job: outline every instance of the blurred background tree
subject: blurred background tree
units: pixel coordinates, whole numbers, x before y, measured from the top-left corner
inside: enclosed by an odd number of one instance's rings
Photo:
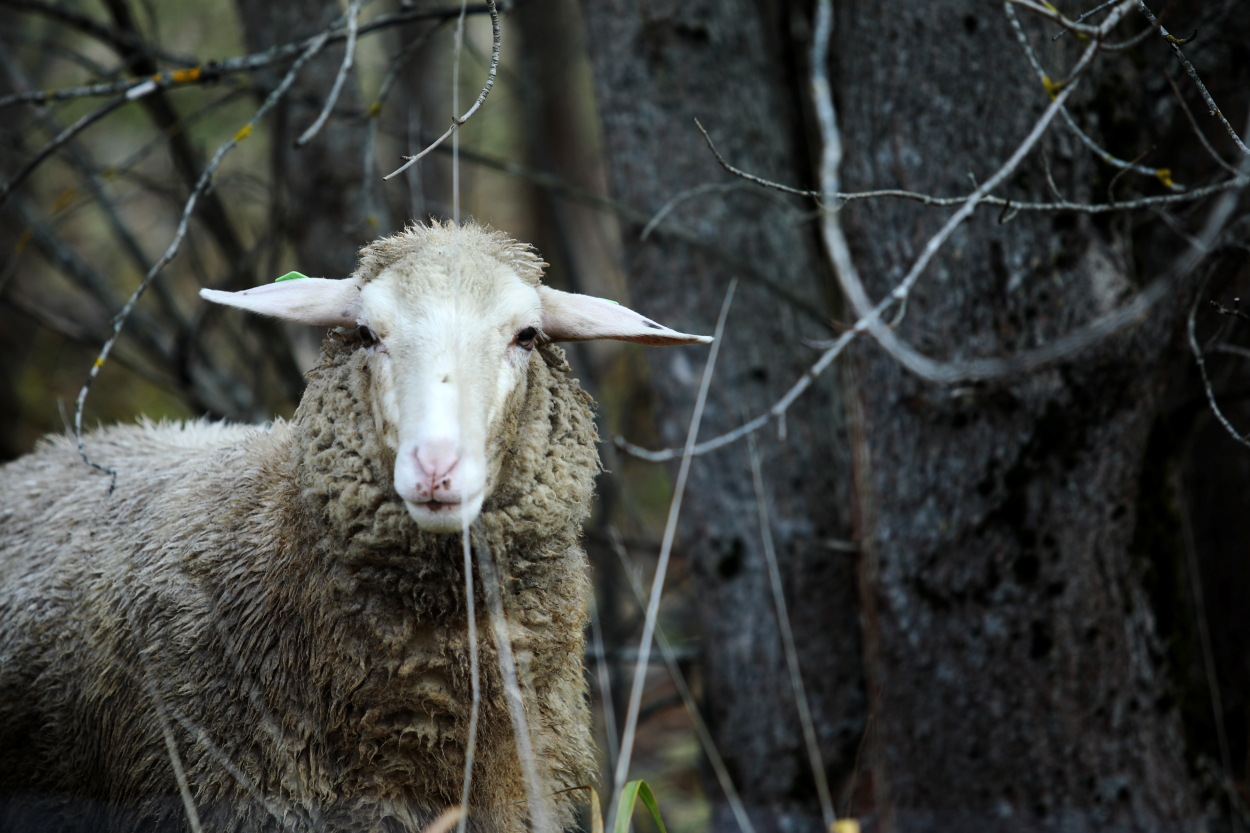
[[[856,339],[758,439],[764,495],[757,490],[745,440],[695,459],[660,617],[741,805],[728,798],[664,664],[650,663],[631,772],[651,780],[672,829],[816,830],[833,810],[882,829],[1168,829],[1241,826],[1250,754],[1250,573],[1241,521],[1250,510],[1250,451],[1211,413],[1210,393],[1236,428],[1249,426],[1244,364],[1250,348],[1233,299],[1246,289],[1250,231],[1242,189],[1246,159],[1174,54],[1181,47],[1229,123],[1242,131],[1250,85],[1250,7],[1233,0],[1201,0],[1157,9],[1162,31],[1132,1],[1088,17],[1086,28],[1125,15],[1078,84],[1062,83],[1096,34],[1066,34],[1052,11],[1018,0],[1019,12],[969,0],[887,3],[521,0],[503,5],[499,77],[483,108],[450,141],[389,182],[381,179],[434,139],[477,97],[493,54],[486,6],[469,3],[462,50],[454,48],[460,5],[431,2],[202,2],[0,0],[0,458],[72,424],[79,389],[129,295],[154,273],[86,403],[85,424],[149,417],[261,420],[292,413],[321,336],[200,305],[197,289],[254,286],[289,271],[344,277],[360,244],[428,217],[472,216],[539,246],[554,286],[617,299],[680,330],[710,333],[730,279],[739,278],[700,436],[720,435],[771,409],[861,314],[845,265],[853,261],[871,299],[887,298],[955,209],[909,198],[818,199],[763,187],[724,170],[692,120],[697,116],[729,163],[796,189],[903,189],[940,198],[967,196],[1006,162],[1062,90],[1068,107],[979,210],[950,235],[904,303],[887,310],[896,337],[940,364],[906,366],[867,336]],[[609,791],[643,616],[628,577],[653,572],[675,467],[635,459],[613,436],[652,448],[682,444],[699,384],[702,353],[595,344],[574,346],[571,364],[599,402],[605,468],[589,543],[599,614],[591,659]],[[767,513],[811,722],[805,738],[770,580],[759,507]],[[197,197],[176,256],[157,271],[191,196]],[[1088,331],[1129,307],[1131,327]],[[328,106],[325,125],[296,145]],[[333,98],[349,47],[354,61]],[[198,185],[225,147],[208,188]],[[1070,20],[1093,9],[1064,3]]]

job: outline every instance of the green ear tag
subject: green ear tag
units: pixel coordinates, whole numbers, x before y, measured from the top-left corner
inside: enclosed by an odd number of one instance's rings
[[[604,298],[599,298],[599,300],[603,300],[609,303],[620,306],[619,305],[621,304],[618,302],[610,299]]]
[[[282,276],[275,279],[275,282],[279,282],[306,278],[307,276],[295,271],[291,271]]]

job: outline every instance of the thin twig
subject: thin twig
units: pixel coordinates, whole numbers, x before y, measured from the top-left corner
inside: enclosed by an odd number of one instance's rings
[[[107,359],[130,314],[150,284],[177,253],[187,233],[189,222],[200,196],[204,193],[226,154],[250,135],[255,126],[286,93],[305,64],[321,51],[330,36],[328,31],[322,33],[293,64],[280,84],[265,100],[250,120],[227,142],[219,147],[201,175],[187,200],[174,237],[163,255],[150,269],[115,318],[113,332],[103,346],[77,398],[74,422],[76,443],[81,459],[90,466],[113,477],[110,490],[116,479],[116,472],[91,460],[85,452],[82,434],[82,420],[86,398],[93,383]]]
[[[382,179],[388,181],[418,161],[439,146],[473,116],[485,100],[494,84],[499,62],[501,29],[499,15],[494,0],[487,0],[492,23],[493,39],[491,61],[486,81],[477,99],[465,114],[453,120],[446,132],[416,156],[405,157],[406,163]]]
[[[1114,4],[1118,0],[1107,0],[1095,8],[1079,15],[1074,22],[1079,24],[1095,14]],[[1052,37],[1052,41],[1058,40],[1059,38],[1068,33],[1068,30],[1065,28]]]
[[[868,328],[865,318],[843,334],[824,350],[821,356],[799,379],[780,400],[766,411],[738,428],[707,441],[694,445],[690,450],[690,456],[698,456],[734,443],[775,419],[780,418],[814,381],[837,357],[854,338]],[[614,437],[614,443],[618,448],[632,456],[651,462],[663,462],[685,456],[684,448],[672,448],[652,451],[629,442],[619,435]],[[878,315],[890,304],[888,298],[879,305]]]
[[[213,83],[229,75],[262,69],[298,56],[324,36],[330,44],[347,38],[347,30],[331,25],[327,30],[295,42],[277,45],[261,52],[157,74],[150,78],[139,80],[128,78],[117,81],[44,91],[14,93],[0,98],[0,109],[20,103],[41,103],[79,98],[116,95],[151,81],[162,89],[185,85]],[[358,26],[358,37],[420,20],[445,20],[460,15],[461,5],[428,9],[409,9],[376,17],[367,24]],[[466,6],[467,14],[488,13],[492,7],[484,2]],[[0,4],[11,3],[15,0],[0,0]]]
[[[1234,175],[1238,174],[1237,168],[1223,159],[1213,147],[1198,124],[1193,114],[1170,73],[1165,71],[1164,74],[1170,85],[1191,127],[1208,153],[1217,164]]]
[[[970,196],[965,204],[953,214],[938,232],[932,236],[904,278],[886,298],[904,302],[932,259],[959,225],[974,211],[977,204],[991,191],[1010,176],[1044,133],[1076,86],[1074,79],[1059,92],[1009,159]],[[839,282],[858,315],[867,319],[869,332],[894,358],[917,374],[931,381],[939,381],[932,376],[949,377],[949,368],[939,368],[937,363],[922,357],[898,339],[893,330],[883,325],[872,313],[874,309],[848,256],[836,271]],[[1127,12],[1131,0],[1123,0],[1098,29],[1099,36],[1084,51],[1071,73],[1071,78],[1076,79],[1097,53],[1100,40]]]
[[[1172,35],[1158,21],[1154,15],[1142,0],[1136,0],[1136,4],[1140,12],[1154,25],[1158,27],[1160,33],[1170,46],[1186,71],[1198,88],[1208,108],[1210,115],[1217,117],[1240,151],[1250,157],[1250,150],[1229,123],[1215,102],[1193,66],[1181,50],[1179,44],[1183,42]]]
[[[760,526],[768,572],[793,694],[798,712],[826,831],[834,831],[836,818],[827,778],[821,758],[813,720],[803,681],[796,648],[787,609],[770,525],[768,504],[761,471],[758,449],[753,434],[748,436],[750,460]],[[822,0],[821,7],[830,4],[830,0]]]
[[[347,10],[347,33],[345,53],[331,90],[317,119],[295,142],[295,147],[303,147],[316,136],[330,116],[347,76],[353,65],[358,32],[358,18],[361,0],[351,0]]]
[[[461,799],[457,824],[458,833],[465,833],[469,812],[469,799],[480,705],[480,681],[473,574],[471,536],[467,515],[462,520],[462,534],[466,595],[467,623],[467,636],[469,644],[472,696],[469,727],[465,750],[465,763]]]
[[[1103,34],[1103,27],[1090,25],[1071,20],[1058,11],[1047,1],[1045,5],[1029,0],[1007,0],[1013,4],[1029,10],[1062,26],[1067,30],[1075,34],[1101,38]]]
[[[547,791],[540,780],[531,736],[528,727],[524,700],[520,689],[507,621],[502,602],[502,577],[496,567],[488,540],[482,535],[476,545],[479,569],[481,573],[506,699],[511,717],[519,761],[524,775],[530,818],[530,829],[536,833],[546,833],[552,830],[544,797]]]
[[[843,202],[891,197],[905,199],[933,207],[953,207],[965,205],[972,196],[938,197],[918,192],[900,189],[878,189],[860,192],[849,192],[799,189],[762,178],[738,168],[729,163],[718,150],[706,130],[696,118],[695,123],[718,162],[729,173],[768,188],[799,196],[816,198],[828,201],[825,210],[837,210]],[[1013,210],[1049,212],[1060,211],[1095,214],[1172,204],[1193,202],[1205,197],[1244,185],[1244,181],[1237,178],[1230,179],[1181,194],[1163,195],[1113,203],[1081,203],[1066,201],[1047,202],[1021,201],[986,195],[977,200],[981,204],[998,207],[1010,206]]]
[[[1207,352],[1214,353],[1221,353],[1238,356],[1243,359],[1250,359],[1250,348],[1224,343],[1218,343],[1208,348]]]
[[[163,698],[157,687],[143,646],[139,644],[140,631],[134,615],[133,602],[123,584],[120,588],[131,632],[136,642],[135,654],[140,664],[141,675],[139,680],[152,700],[173,773],[192,833],[202,833],[202,827],[172,731]]]
[[[1080,128],[1066,107],[1060,111],[1070,131],[1103,162],[1124,171],[1131,171],[1154,178],[1174,192],[1182,192],[1186,189],[1172,181],[1170,168],[1153,168],[1137,164],[1136,160],[1131,162],[1119,159],[1101,147]],[[1010,2],[1004,2],[1004,11],[1013,30],[1017,40],[1044,89],[1052,96],[1055,89],[1054,84],[1038,59]]]
[[[289,813],[286,808],[278,808],[256,785],[211,739],[203,728],[192,722],[176,707],[166,704],[169,715],[182,726],[185,731],[194,736],[196,740],[236,781],[244,790],[282,826],[289,830],[298,829],[289,818]],[[313,829],[317,829],[319,825],[310,822],[308,826]]]
[[[1205,287],[1205,280],[1194,302],[1191,306],[1187,320],[1187,334],[1190,347],[1199,369],[1205,393],[1213,414],[1231,437],[1243,445],[1250,446],[1250,436],[1244,435],[1237,431],[1219,407],[1207,369],[1204,352],[1197,341],[1196,332],[1196,312],[1200,302],[1202,291]]]
[[[681,699],[691,718],[692,724],[722,789],[742,833],[756,833],[753,825],[708,727],[703,719],[697,703],[681,670],[678,658],[662,627],[656,625],[655,638]],[[618,534],[613,534],[611,543],[613,549],[621,563],[639,606],[646,604],[646,596],[639,574]]]
[[[837,274],[860,317],[856,324],[836,339],[816,345],[825,351],[774,406],[738,428],[692,447],[689,452],[695,456],[732,444],[782,415],[858,334],[868,331],[903,365],[927,380],[945,384],[969,380],[999,378],[1029,372],[1074,353],[1140,320],[1170,287],[1174,275],[1185,274],[1192,261],[1185,257],[1126,305],[1044,346],[1006,359],[980,359],[943,363],[927,358],[901,342],[879,319],[894,302],[903,300],[929,259],[958,223],[971,212],[977,198],[1010,173],[1037,140],[1073,88],[1071,84],[1061,91],[1010,160],[968,199],[963,210],[957,212],[931,241],[906,277],[877,306],[869,308],[866,295],[848,256],[835,263]],[[685,455],[685,451],[674,448],[650,451],[616,437],[615,444],[628,454],[657,463]],[[1212,237],[1231,211],[1236,194],[1225,194],[1207,227]],[[1098,46],[1094,42],[1085,52],[1077,68],[1088,63]],[[1126,9],[1124,3],[1104,25],[1109,29]],[[1231,182],[1239,187],[1248,181],[1244,175]],[[768,184],[744,172],[745,178]],[[818,115],[824,105],[818,104]]]
[[[118,201],[111,199],[106,192],[102,176],[92,161],[89,153],[71,141],[67,146],[69,159],[85,180],[88,190],[107,218],[123,248],[141,272],[145,273],[150,267],[150,262],[131,230],[123,219],[118,209]],[[8,51],[0,50],[0,60],[9,76],[14,87],[19,90],[28,90],[34,87],[22,64]],[[179,327],[185,328],[187,322],[178,305],[163,283],[157,283],[156,289],[162,309]],[[63,129],[50,108],[33,104],[36,116],[50,134],[55,135],[61,133]]]
[[[621,744],[621,751],[614,777],[612,805],[609,814],[608,830],[615,830],[615,820],[620,810],[620,801],[627,778],[644,683],[662,590],[673,543],[685,488],[693,456],[692,452],[696,441],[712,376],[721,344],[725,324],[735,291],[737,278],[731,280],[723,302],[697,397],[671,502],[663,540],[644,620],[644,624]]]
[[[1244,320],[1250,321],[1250,316],[1240,310],[1240,297],[1234,297],[1233,302],[1234,306],[1231,309],[1226,307],[1214,300],[1210,300],[1210,305],[1217,310],[1220,315],[1227,315]]]
[[[375,99],[368,109],[369,122],[367,130],[363,155],[364,178],[362,187],[366,190],[367,218],[376,218],[376,222],[371,222],[379,234],[389,233],[389,216],[383,218],[378,215],[389,214],[386,202],[379,193],[381,188],[376,175],[376,153],[377,137],[385,104],[403,69],[441,26],[441,22],[428,28],[415,37],[393,58]],[[411,215],[413,219],[419,219],[420,213],[415,211]],[[409,181],[410,191],[413,184]]]

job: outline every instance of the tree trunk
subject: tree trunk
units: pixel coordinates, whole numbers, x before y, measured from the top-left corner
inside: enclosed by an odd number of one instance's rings
[[[611,189],[616,199],[651,213],[687,189],[707,183],[731,183],[735,190],[693,196],[667,218],[698,235],[700,246],[659,230],[642,242],[638,225],[625,227],[625,265],[635,309],[688,332],[711,333],[730,278],[740,278],[703,421],[703,438],[732,429],[773,404],[806,368],[814,354],[800,339],[829,337],[827,281],[812,224],[802,222],[803,204],[741,189],[718,166],[691,121],[698,116],[726,154],[759,174],[791,182],[807,179],[806,152],[786,6],[774,10],[745,0],[641,2],[584,3]],[[712,732],[759,831],[819,828],[820,811],[787,672],[769,583],[747,450],[744,442],[695,460],[683,505],[680,549],[690,560],[703,637],[703,691]],[[824,767],[834,787],[848,778],[866,718],[859,644],[853,556],[829,545],[849,535],[850,469],[845,457],[844,421],[835,379],[824,377],[790,415],[785,438],[773,433],[759,436],[778,557],[808,695],[812,704]],[[706,352],[684,348],[650,354],[661,438],[671,446],[684,442]],[[714,801],[714,830],[737,829],[715,781],[709,779],[704,791]]]
[[[1185,515],[1177,509],[1177,488],[1202,493],[1171,469],[1178,443],[1159,416],[1170,373],[1185,363],[1182,325],[1197,288],[1195,276],[1184,276],[1175,293],[1136,327],[1046,370],[1006,382],[942,388],[919,381],[873,344],[858,344],[847,368],[846,441],[837,392],[826,387],[790,418],[787,441],[765,440],[792,598],[797,604],[806,682],[817,694],[826,760],[840,777],[872,696],[872,800],[857,805],[885,830],[1182,829],[1197,825],[1204,807],[1194,764],[1216,746],[1203,706],[1195,613],[1186,589]],[[619,199],[650,211],[690,186],[723,179],[688,124],[697,114],[731,162],[765,178],[810,183],[795,102],[806,72],[781,56],[806,53],[800,30],[809,10],[749,3],[639,4],[586,4],[613,187]],[[1008,158],[1048,103],[1000,11],[966,0],[927,0],[915,4],[838,3],[831,69],[846,155],[842,173],[846,191],[898,187],[944,196],[967,193]],[[1007,355],[1043,344],[1121,305],[1165,266],[1185,242],[1149,215],[1019,214],[984,209],[957,231],[914,291],[898,335],[936,359]],[[696,462],[683,531],[693,559],[706,641],[707,697],[719,740],[767,830],[796,811],[813,815],[757,545],[741,446]],[[732,272],[773,281],[748,283],[729,327],[704,437],[769,406],[812,356],[795,347],[810,321],[777,288],[820,304],[820,259],[777,201],[723,192],[687,202],[672,215],[720,247],[716,254],[672,239],[626,243],[635,303],[678,327],[710,327],[723,278]],[[1149,40],[1132,55],[1105,54],[1070,103],[1073,114],[1111,154],[1174,170],[1199,185],[1215,177],[1163,78],[1173,60],[1165,43]],[[874,299],[891,290],[949,214],[908,201],[851,203],[841,215],[857,264]],[[1056,122],[1043,146],[998,193],[1018,199],[1054,199],[1049,179],[1067,199],[1089,202],[1161,192],[1153,177],[1119,177]],[[1208,3],[1168,27],[1213,33],[1193,57],[1226,110],[1242,108],[1237,71],[1248,25],[1244,4]],[[856,566],[867,683],[856,666],[861,632],[851,614],[851,562],[811,545],[846,523],[844,457],[854,460],[860,558]],[[698,372],[667,354],[654,363],[666,442],[679,444]],[[1027,20],[1026,27],[1055,78],[1073,64],[1084,44]],[[1229,656],[1229,639],[1215,638],[1216,655]],[[1203,206],[1184,221],[1191,230],[1207,211]]]
[[[1170,662],[1172,619],[1191,615],[1174,583],[1183,559],[1165,460],[1154,439],[1160,398],[1195,288],[1191,279],[1137,327],[1057,366],[1008,383],[944,388],[920,382],[873,344],[855,350],[860,410],[858,494],[868,525],[862,530],[868,659],[878,721],[875,802],[883,828],[900,830],[1185,829],[1197,825],[1201,812]],[[930,0],[913,4],[842,3],[833,46],[846,190],[899,187],[943,196],[969,192],[968,171],[982,182],[1011,154],[1048,102],[999,9],[963,0]],[[983,209],[953,237],[914,292],[898,335],[935,359],[1006,355],[1043,343],[1121,304],[1179,251],[1180,239],[1153,226],[1067,214],[1022,214],[1003,224],[999,209]],[[1114,155],[1130,159],[1155,145],[1145,164],[1161,166],[1185,157],[1196,140],[1151,114],[1144,100],[1170,59],[1164,44],[1149,41],[1138,64],[1106,55],[1073,99],[1072,111]],[[872,298],[889,292],[948,214],[905,201],[871,201],[847,207],[842,220]],[[1113,175],[1057,121],[1045,145],[1060,193],[1079,201],[1106,201]],[[1019,199],[1053,199],[1037,152],[1001,194]],[[1062,77],[1085,45],[1030,27],[1055,77]],[[1158,188],[1137,178],[1120,190]]]

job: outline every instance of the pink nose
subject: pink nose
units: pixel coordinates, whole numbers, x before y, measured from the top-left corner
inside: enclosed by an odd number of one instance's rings
[[[454,500],[456,490],[451,476],[460,459],[459,449],[452,440],[432,440],[421,444],[415,451],[415,459],[422,481],[419,485],[420,492],[429,491],[429,500]]]

